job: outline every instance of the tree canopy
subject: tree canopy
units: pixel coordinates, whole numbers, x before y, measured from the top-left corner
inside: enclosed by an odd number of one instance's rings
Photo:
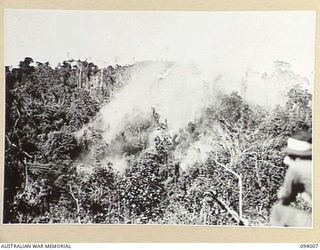
[[[312,93],[300,86],[294,86],[288,91],[286,105],[269,108],[249,103],[239,93],[221,94],[217,102],[204,108],[199,117],[173,134],[167,128],[167,124],[155,108],[151,110],[149,118],[138,123],[128,123],[125,131],[121,131],[109,146],[103,139],[103,131],[88,125],[97,117],[102,105],[109,102],[114,94],[126,84],[131,66],[111,66],[101,69],[92,62],[71,60],[63,62],[54,68],[48,63],[35,62],[28,56],[15,68],[6,67],[6,89],[4,223],[131,223],[239,225],[269,225],[269,212],[277,198],[276,194],[284,178],[286,167],[282,162],[283,156],[281,149],[285,144],[287,136],[299,130],[312,129]],[[79,140],[74,134],[83,128],[87,128]],[[115,164],[124,164],[122,173]],[[206,157],[201,159],[201,152],[206,152]],[[186,160],[192,154],[191,162]]]

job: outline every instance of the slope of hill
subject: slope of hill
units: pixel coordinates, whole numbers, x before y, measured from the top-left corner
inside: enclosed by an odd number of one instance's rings
[[[283,164],[281,149],[288,135],[302,129],[311,129],[312,122],[311,93],[304,86],[305,81],[289,71],[265,76],[266,81],[278,83],[282,81],[286,82],[286,88],[278,87],[280,98],[266,106],[263,100],[253,98],[253,93],[265,83],[258,74],[248,73],[245,81],[227,84],[225,75],[210,82],[203,81],[200,70],[192,64],[183,64],[171,62],[143,62],[128,66],[120,66],[101,69],[87,62],[66,62],[55,69],[46,64],[30,65],[30,60],[26,60],[16,69],[7,69],[6,74],[6,143],[5,222],[20,223],[136,223],[227,225],[268,225],[270,209],[277,198],[276,193],[282,182],[286,168]],[[240,93],[232,91],[238,85]],[[277,107],[279,99],[282,105]],[[255,84],[257,78],[260,82]]]

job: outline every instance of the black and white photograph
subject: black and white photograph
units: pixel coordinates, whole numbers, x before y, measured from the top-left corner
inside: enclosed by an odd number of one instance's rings
[[[132,224],[251,227],[313,228],[313,186],[312,137],[316,11],[145,11],[4,9],[5,100],[2,105],[5,112],[4,143],[2,224]]]

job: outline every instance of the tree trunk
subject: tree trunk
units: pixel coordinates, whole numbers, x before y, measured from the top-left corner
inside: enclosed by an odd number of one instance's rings
[[[78,223],[81,224],[80,211],[80,206],[79,201],[75,196],[73,193],[71,185],[69,183],[70,193],[71,195],[74,200],[75,200],[77,209],[77,215]]]
[[[242,218],[242,199],[243,195],[242,180],[242,176],[238,174],[234,171],[230,169],[226,166],[220,163],[215,159],[214,160],[217,165],[218,165],[222,167],[232,174],[238,179],[239,193],[239,218],[242,222],[243,221]]]
[[[27,190],[29,185],[29,179],[28,172],[28,168],[25,160],[24,159],[25,171],[25,190]]]

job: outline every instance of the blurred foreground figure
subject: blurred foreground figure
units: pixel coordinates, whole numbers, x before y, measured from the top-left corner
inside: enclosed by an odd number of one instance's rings
[[[288,165],[289,167],[287,171],[283,185],[278,194],[279,202],[272,208],[271,217],[271,226],[296,227],[312,227],[312,219],[311,212],[306,210],[300,209],[290,206],[290,203],[296,201],[297,195],[300,194],[306,204],[311,208],[312,204],[312,134],[305,131],[301,131],[288,138],[287,146],[282,150],[287,154],[284,159],[284,163]]]

